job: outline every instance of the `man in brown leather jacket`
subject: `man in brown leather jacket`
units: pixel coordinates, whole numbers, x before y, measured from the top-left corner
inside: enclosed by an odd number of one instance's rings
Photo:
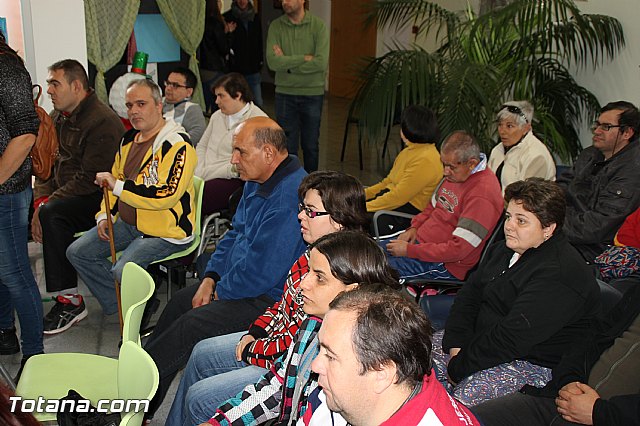
[[[51,115],[56,126],[59,142],[59,154],[54,164],[51,178],[46,181],[36,179],[34,191],[34,214],[32,222],[32,233],[34,240],[43,244],[46,285],[47,291],[55,294],[56,303],[44,319],[44,334],[52,334],[61,332],[88,315],[81,296],[77,294],[77,273],[65,256],[67,247],[74,241],[74,234],[91,228],[95,224],[94,217],[100,206],[102,192],[94,183],[96,172],[110,170],[124,127],[115,112],[99,100],[89,83],[86,71],[77,60],[66,59],[50,65],[47,83],[54,110]]]

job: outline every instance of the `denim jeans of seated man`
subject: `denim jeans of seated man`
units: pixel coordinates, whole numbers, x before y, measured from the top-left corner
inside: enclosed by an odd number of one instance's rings
[[[215,413],[217,408],[228,399],[236,395],[243,390],[246,385],[256,383],[268,370],[236,360],[235,351],[237,343],[247,332],[243,332],[221,335],[200,341],[194,348],[188,362],[176,393],[175,398],[166,422],[166,426],[180,426],[201,424],[207,422]]]
[[[132,262],[144,268],[153,262],[164,258],[185,248],[188,244],[175,244],[160,238],[146,237],[134,226],[128,224],[121,220],[116,220],[113,226],[114,242],[116,252],[120,252],[120,256],[114,266],[110,259],[111,254],[109,242],[101,240],[98,236],[97,226],[86,232],[67,249],[67,257],[78,273],[80,277],[99,302],[105,314],[110,315],[118,312],[114,281],[122,282],[122,273],[124,266],[127,262]]]
[[[398,271],[401,279],[415,279],[419,278],[430,279],[456,279],[453,275],[449,273],[442,262],[426,262],[416,259],[403,256],[392,256],[387,250],[387,245],[392,239],[379,240],[378,244],[382,247],[389,263],[392,267]]]
[[[319,145],[320,125],[324,95],[290,95],[279,93],[275,93],[275,100],[276,120],[286,133],[288,152],[293,155],[298,155],[298,148],[301,144],[303,154],[304,168],[309,173],[318,170],[319,154]]]
[[[5,329],[14,327],[14,308],[17,313],[20,324],[20,331],[23,355],[31,355],[43,352],[43,310],[40,294],[30,266],[27,244],[28,226],[28,213],[32,191],[30,187],[18,193],[0,195],[0,328]]]

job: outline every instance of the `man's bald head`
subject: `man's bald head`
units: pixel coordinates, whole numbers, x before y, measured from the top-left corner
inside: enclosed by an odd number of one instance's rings
[[[261,148],[265,144],[272,145],[278,152],[283,153],[287,152],[286,136],[283,129],[272,119],[268,117],[253,117],[242,123],[236,130],[236,135],[233,137],[246,137],[251,135],[253,138],[257,148]]]

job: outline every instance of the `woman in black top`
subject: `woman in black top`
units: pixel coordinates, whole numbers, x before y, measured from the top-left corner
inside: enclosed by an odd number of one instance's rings
[[[506,241],[499,242],[490,248],[485,259],[457,295],[446,324],[442,341],[435,337],[434,345],[439,353],[434,360],[441,378],[448,381],[449,390],[466,405],[474,405],[488,399],[515,392],[526,384],[542,386],[550,379],[550,368],[557,364],[561,356],[573,343],[587,335],[600,308],[599,291],[594,275],[578,253],[568,242],[561,230],[565,213],[564,193],[557,184],[536,177],[510,184],[505,191],[505,199],[508,204],[504,228]]]

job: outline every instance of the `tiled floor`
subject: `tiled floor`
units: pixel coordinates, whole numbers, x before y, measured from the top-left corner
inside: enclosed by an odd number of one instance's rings
[[[366,185],[377,182],[388,171],[399,148],[398,128],[395,128],[389,141],[391,154],[387,154],[385,159],[380,158],[381,148],[366,144],[363,146],[364,156],[364,171],[359,170],[357,149],[356,128],[352,125],[349,136],[345,161],[341,164],[340,157],[345,123],[350,100],[326,96],[323,111],[320,142],[320,168],[344,171],[358,178]],[[79,289],[84,296],[89,313],[88,317],[64,333],[45,337],[45,352],[77,352],[94,353],[117,358],[119,337],[117,316],[104,316],[98,303],[82,283]],[[44,298],[46,297],[43,273],[43,264],[41,254],[41,246],[35,243],[30,243],[29,248],[31,263]],[[175,381],[163,405],[157,413],[152,424],[162,425],[171,405],[179,377]],[[8,356],[0,356],[0,361],[12,376],[17,372],[21,358],[20,354]],[[273,117],[273,94],[265,87],[265,112]],[[164,305],[166,298],[166,284],[160,287],[160,298]],[[44,302],[45,315],[49,310],[54,302]],[[155,317],[162,311],[162,305]]]

